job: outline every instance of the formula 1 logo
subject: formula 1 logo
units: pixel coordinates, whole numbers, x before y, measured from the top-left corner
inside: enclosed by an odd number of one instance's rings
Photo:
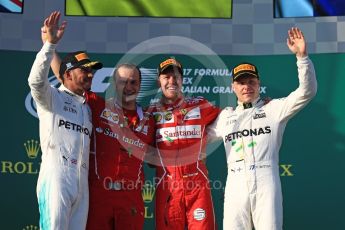
[[[97,71],[93,79],[92,86],[91,90],[96,93],[105,93],[111,85],[111,77],[113,73],[114,68],[105,67]],[[152,68],[140,68],[142,75],[141,88],[137,100],[140,105],[140,101],[149,93],[152,93],[152,88],[156,88],[157,70]],[[38,118],[37,113],[37,109],[36,104],[33,99],[30,92],[29,92],[25,100],[25,106],[27,111],[34,117]],[[59,87],[60,83],[54,75],[49,77],[48,76],[48,80],[51,85],[55,87]]]

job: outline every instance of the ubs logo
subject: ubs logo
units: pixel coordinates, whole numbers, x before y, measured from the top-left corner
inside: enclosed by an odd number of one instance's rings
[[[256,113],[253,117],[253,119],[256,119],[265,118],[266,116],[265,112],[261,113]]]

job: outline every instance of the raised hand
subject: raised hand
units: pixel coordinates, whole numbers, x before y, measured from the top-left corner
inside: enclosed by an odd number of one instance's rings
[[[306,43],[304,36],[302,32],[299,28],[295,27],[292,27],[288,32],[287,45],[291,52],[292,52],[297,55],[295,56],[302,57],[307,56]]]
[[[64,21],[59,26],[60,12],[56,11],[55,11],[51,13],[49,17],[47,17],[44,21],[43,26],[41,29],[41,37],[44,44],[46,42],[44,41],[49,41],[51,43],[55,44],[59,42],[59,41],[62,37],[64,33],[67,23],[68,22]]]

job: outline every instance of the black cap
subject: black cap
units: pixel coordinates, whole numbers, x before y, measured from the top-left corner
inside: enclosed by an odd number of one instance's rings
[[[97,61],[91,61],[85,51],[78,51],[76,52],[70,53],[65,56],[61,63],[59,71],[60,76],[64,76],[62,75],[66,72],[65,71],[73,69],[80,67],[84,67],[91,68],[97,70],[102,68],[103,66],[103,64],[101,62]]]
[[[232,80],[235,81],[239,79],[240,77],[249,76],[255,77],[259,79],[259,76],[257,68],[255,65],[248,63],[242,63],[234,67],[231,73],[232,75]]]
[[[173,70],[175,69],[179,71],[182,76],[183,74],[183,68],[180,62],[173,58],[168,58],[159,64],[158,71],[158,76],[163,73],[167,70],[173,69]]]

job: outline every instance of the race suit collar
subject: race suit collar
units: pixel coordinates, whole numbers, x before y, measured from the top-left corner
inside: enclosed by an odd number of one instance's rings
[[[140,105],[136,104],[136,112],[139,118],[139,124],[135,127],[135,131],[137,132],[141,132],[145,125],[148,119],[148,116],[144,116],[143,108]],[[114,107],[116,110],[120,110],[121,113],[124,117],[124,113],[123,113],[125,109],[120,106],[115,99],[113,99],[113,103]]]
[[[144,118],[143,111],[142,107],[140,105],[136,104],[136,111],[138,115],[140,121]],[[114,103],[114,107],[118,110],[127,110],[123,108],[117,103],[117,101],[115,99],[113,99]]]
[[[73,92],[67,88],[62,84],[61,85],[59,88],[62,92],[63,91],[74,98],[75,99],[81,103],[85,103],[86,102],[85,93],[86,92],[84,92],[83,96],[81,96]]]
[[[168,110],[174,110],[176,108],[180,107],[184,101],[184,96],[183,96],[179,98],[174,102],[170,104],[168,104],[163,102],[163,98],[161,99],[159,105],[160,103],[161,107],[163,107],[163,109]]]
[[[259,96],[258,98],[253,101],[254,102],[245,103],[238,101],[238,105],[237,108],[241,110],[244,110],[250,108],[255,107],[258,105],[261,100],[261,99]]]

